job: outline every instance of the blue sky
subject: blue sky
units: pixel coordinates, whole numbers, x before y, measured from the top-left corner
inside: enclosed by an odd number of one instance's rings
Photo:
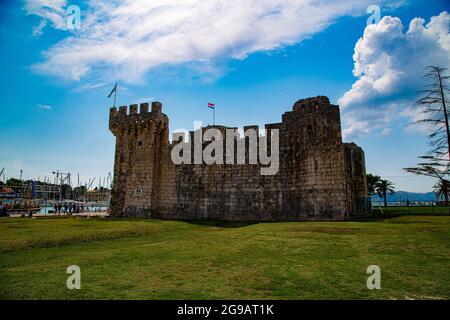
[[[317,95],[327,95],[332,102],[343,104],[342,119],[346,141],[354,141],[365,149],[367,170],[396,182],[397,189],[420,192],[431,191],[434,181],[405,173],[402,168],[414,165],[427,148],[424,130],[412,130],[406,127],[415,114],[409,109],[414,98],[409,89],[420,85],[415,82],[382,77],[387,74],[402,75],[407,79],[420,67],[419,58],[432,63],[448,64],[449,48],[439,42],[440,37],[448,37],[448,18],[441,14],[439,22],[427,27],[430,19],[449,9],[449,1],[397,1],[391,2],[371,1],[381,6],[381,16],[399,17],[404,27],[397,31],[398,21],[385,19],[365,33],[368,2],[340,1],[340,7],[305,7],[300,0],[286,8],[277,4],[270,13],[276,12],[281,18],[270,25],[269,31],[263,29],[268,25],[266,18],[246,16],[245,8],[215,7],[218,26],[199,23],[208,7],[196,6],[193,18],[179,17],[184,9],[173,4],[170,10],[150,8],[146,17],[136,16],[125,7],[112,1],[108,10],[96,8],[91,2],[58,0],[53,1],[36,1],[32,7],[28,1],[7,1],[0,10],[0,46],[2,75],[0,82],[0,169],[6,166],[6,175],[18,177],[21,168],[25,178],[49,177],[51,171],[60,170],[80,175],[82,184],[91,177],[104,177],[113,170],[114,138],[108,129],[108,114],[112,101],[106,97],[117,79],[119,84],[117,105],[159,100],[163,103],[163,111],[169,116],[171,130],[179,128],[191,129],[195,120],[211,123],[211,111],[205,106],[210,100],[216,103],[216,123],[238,126],[279,122],[283,112],[288,111],[297,99]],[[162,30],[133,29],[139,36],[127,32],[130,20],[143,18],[155,21],[171,21],[164,30],[173,42],[161,37]],[[66,30],[62,17],[66,7],[74,4],[81,8],[81,30]],[[438,46],[433,55],[422,54],[423,46],[413,44],[435,40]],[[417,17],[424,18],[422,30],[419,23],[409,31],[418,39],[411,43],[406,32],[410,21]],[[405,63],[396,69],[376,59],[388,55],[391,62],[399,57]],[[359,84],[364,83],[382,83],[383,89],[376,91]],[[364,36],[359,49],[363,58],[353,58],[357,41]],[[364,73],[356,76],[352,70],[357,67],[366,69]],[[360,88],[364,88],[364,100],[357,98]],[[378,55],[371,57],[364,48],[369,48]],[[267,6],[254,10],[267,14]],[[317,19],[309,17],[315,10],[319,13]],[[253,19],[254,26],[246,24],[245,19]],[[295,9],[299,12],[298,17],[289,14]],[[236,20],[228,26],[227,17]],[[189,46],[183,46],[183,39],[188,39]],[[135,2],[125,1],[129,8]],[[136,5],[146,6],[140,0]]]

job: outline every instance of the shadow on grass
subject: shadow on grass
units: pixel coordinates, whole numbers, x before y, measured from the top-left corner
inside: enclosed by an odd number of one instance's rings
[[[214,220],[187,220],[183,222],[185,222],[191,224],[205,226],[212,226],[224,228],[239,228],[248,226],[261,223],[263,222],[259,221],[236,221]]]

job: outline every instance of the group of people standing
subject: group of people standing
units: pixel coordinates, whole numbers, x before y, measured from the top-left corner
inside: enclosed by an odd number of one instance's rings
[[[63,213],[65,214],[80,213],[84,211],[84,206],[76,203],[64,203],[64,205],[63,205],[60,203],[55,203],[54,207],[55,213],[59,214]]]
[[[8,204],[7,203],[3,204],[1,200],[0,202],[0,216],[8,216],[8,211],[10,210],[11,206]]]

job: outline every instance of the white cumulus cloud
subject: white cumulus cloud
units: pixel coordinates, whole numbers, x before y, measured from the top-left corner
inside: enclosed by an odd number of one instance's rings
[[[191,63],[204,73],[214,73],[214,63],[221,59],[242,59],[254,52],[272,50],[297,43],[323,30],[341,16],[349,15],[366,14],[367,5],[385,2],[381,0],[337,0],[333,1],[311,0],[172,0],[159,1],[139,0],[90,0],[85,3],[82,15],[81,29],[49,48],[44,54],[44,60],[34,65],[33,69],[39,73],[46,74],[70,81],[112,78],[134,83],[141,82],[147,72],[159,66],[174,66]],[[34,8],[35,13],[51,20],[48,10],[43,12]],[[64,1],[60,0],[53,6],[47,6],[51,11],[60,8]],[[59,25],[59,17],[52,20],[54,26]],[[48,4],[50,0],[40,2]]]
[[[49,22],[53,28],[62,30],[66,28],[65,13],[65,8],[67,5],[67,0],[26,0],[25,2],[24,9],[27,15],[32,15],[39,16],[41,19],[39,25],[35,26],[32,31],[33,36],[38,36],[42,34],[44,29]]]
[[[450,16],[447,12],[443,12],[436,16],[432,17],[427,24],[423,18],[415,18],[410,22],[409,26],[405,31],[400,18],[386,16],[377,24],[367,26],[362,37],[356,44],[353,57],[354,61],[354,68],[353,73],[357,79],[349,90],[339,99],[344,115],[344,137],[349,138],[370,133],[374,129],[383,131],[393,120],[401,116],[417,119],[417,110],[413,106],[418,96],[416,91],[423,90],[426,82],[422,75],[425,67],[432,65],[450,68],[450,36],[449,32]]]

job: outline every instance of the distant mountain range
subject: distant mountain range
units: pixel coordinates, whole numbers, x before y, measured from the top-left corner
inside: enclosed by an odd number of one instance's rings
[[[393,195],[388,195],[387,197],[387,201],[390,202],[406,202],[407,199],[412,202],[417,201],[437,201],[435,194],[433,192],[423,193],[418,193],[402,191],[395,191],[397,192]],[[384,200],[376,195],[375,195],[373,196],[372,197],[372,201],[382,201]]]

